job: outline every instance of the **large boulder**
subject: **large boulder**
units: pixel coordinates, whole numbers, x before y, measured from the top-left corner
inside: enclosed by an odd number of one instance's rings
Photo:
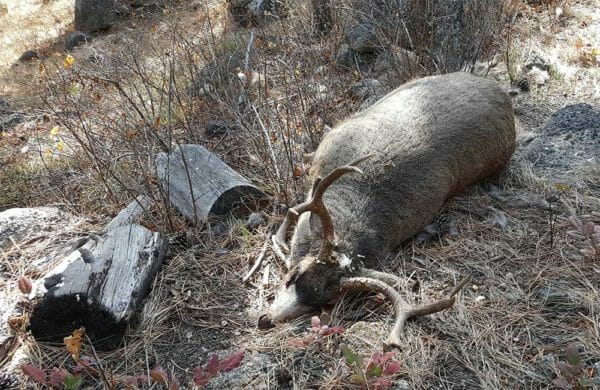
[[[75,0],[75,28],[86,33],[92,33],[109,29],[114,23],[120,10],[119,5],[113,0]]]

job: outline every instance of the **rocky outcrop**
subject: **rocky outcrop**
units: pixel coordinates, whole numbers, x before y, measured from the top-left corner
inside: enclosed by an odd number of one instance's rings
[[[75,0],[75,28],[80,31],[87,33],[92,33],[107,30],[115,23],[119,12],[119,5],[113,0]]]

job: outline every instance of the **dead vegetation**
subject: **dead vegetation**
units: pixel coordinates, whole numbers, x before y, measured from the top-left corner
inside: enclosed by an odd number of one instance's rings
[[[102,364],[84,380],[89,387],[101,388],[129,376],[145,375],[159,365],[185,388],[189,387],[195,366],[205,365],[213,351],[223,355],[244,346],[247,360],[257,363],[254,369],[219,376],[211,382],[214,388],[300,388],[364,388],[341,353],[343,344],[365,359],[381,350],[393,320],[385,299],[378,295],[347,295],[320,320],[344,330],[297,346],[312,335],[307,317],[264,333],[255,327],[285,270],[270,252],[258,272],[245,285],[240,281],[279,222],[286,206],[297,204],[305,185],[303,155],[317,146],[325,126],[331,126],[358,109],[363,100],[353,95],[349,87],[365,78],[382,76],[385,91],[416,75],[443,68],[430,56],[410,71],[393,67],[403,62],[397,56],[385,76],[370,68],[347,71],[334,66],[335,55],[350,19],[345,8],[337,10],[338,22],[327,37],[312,36],[311,9],[307,3],[291,8],[288,18],[250,29],[238,28],[228,20],[222,1],[171,3],[163,17],[131,18],[128,25],[75,50],[71,64],[64,53],[5,72],[6,91],[13,91],[23,105],[31,104],[44,112],[33,120],[35,131],[20,125],[11,134],[22,134],[29,139],[15,146],[4,139],[3,150],[28,147],[29,153],[10,153],[10,164],[3,164],[0,208],[64,202],[66,210],[83,215],[113,215],[139,192],[153,196],[157,205],[148,224],[168,234],[185,232],[157,278],[147,303],[123,341],[123,347],[110,353],[94,351],[86,341],[81,352]],[[600,356],[598,247],[592,236],[600,221],[600,190],[597,166],[570,172],[571,182],[553,180],[523,157],[525,145],[518,150],[507,172],[482,190],[478,187],[450,204],[448,213],[461,235],[423,244],[408,242],[380,266],[384,271],[418,280],[417,288],[399,290],[411,303],[420,304],[443,298],[465,273],[473,277],[450,311],[416,320],[418,325],[407,324],[395,359],[402,366],[392,377],[398,386],[414,388],[545,388],[564,374],[559,368],[568,346],[576,345],[589,376],[598,375]],[[178,143],[201,143],[273,196],[269,223],[249,230],[242,220],[231,218],[198,227],[185,226],[157,189],[151,156]],[[47,241],[25,244],[26,239],[0,251],[0,264],[12,264],[3,274],[4,285],[11,289],[19,275],[40,276],[35,262]],[[72,368],[73,363],[63,346],[34,341],[25,331],[26,313],[16,328],[32,366]],[[548,3],[531,6],[518,2],[522,19],[513,23],[512,42],[543,39],[552,32],[531,30],[527,22],[554,12]],[[469,64],[510,47],[489,39],[489,31],[467,52]],[[538,112],[520,112],[522,131],[535,131]],[[405,55],[400,37],[381,34],[386,49]],[[592,23],[580,14],[581,4],[564,8],[570,23]],[[586,55],[575,59],[587,67],[584,83],[590,83],[598,64]],[[551,90],[538,89],[528,98],[539,104]],[[583,46],[574,53],[593,53],[594,47]],[[424,38],[420,56],[432,48]],[[511,43],[511,58],[523,48]],[[585,177],[588,186],[569,185]],[[565,29],[555,19],[551,28]],[[517,110],[528,106],[515,102]]]

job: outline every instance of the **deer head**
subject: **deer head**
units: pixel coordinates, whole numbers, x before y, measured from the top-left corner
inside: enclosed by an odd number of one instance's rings
[[[308,200],[288,210],[285,220],[272,238],[275,251],[282,257],[289,269],[279,290],[267,314],[262,315],[259,320],[259,328],[266,329],[273,327],[275,323],[293,319],[327,305],[333,304],[338,297],[347,291],[370,291],[381,292],[393,303],[397,316],[388,344],[399,345],[400,337],[405,321],[412,317],[430,314],[443,310],[453,305],[455,295],[469,279],[464,279],[448,298],[420,308],[412,308],[405,303],[394,287],[403,281],[394,275],[363,268],[354,263],[343,253],[337,251],[333,220],[323,202],[323,194],[336,180],[348,173],[364,174],[356,165],[373,156],[369,155],[360,158],[344,166],[335,169],[323,178],[317,177],[313,184],[310,196]],[[295,227],[300,216],[307,212],[313,213],[320,219],[322,235],[321,248],[316,256],[307,256],[293,264],[285,254],[290,252],[286,243],[288,231]]]

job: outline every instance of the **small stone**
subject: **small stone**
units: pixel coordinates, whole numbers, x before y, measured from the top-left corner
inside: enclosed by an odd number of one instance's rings
[[[400,379],[393,381],[391,389],[394,390],[409,390],[412,388],[411,387],[408,381],[401,379]]]
[[[475,300],[477,302],[482,302],[486,300],[486,297],[482,295],[480,295],[476,297]]]
[[[342,44],[338,50],[335,60],[336,65],[340,67],[349,68],[353,68],[355,65],[355,55],[356,53],[352,50],[348,44]]]
[[[350,87],[350,91],[355,97],[363,99],[371,95],[378,94],[381,89],[381,84],[378,80],[371,78],[367,78],[355,84]]]
[[[374,27],[365,23],[361,23],[354,26],[347,28],[344,33],[346,42],[354,52],[362,54],[367,53],[374,53],[378,51],[376,44],[377,38]]]
[[[71,51],[72,50],[76,47],[80,45],[88,42],[92,40],[92,37],[84,33],[77,31],[76,31],[72,33],[67,37],[65,47],[67,51]]]
[[[265,223],[265,220],[261,213],[257,212],[253,212],[255,213],[251,213],[247,220],[245,224],[246,228],[250,230],[256,229],[256,228]]]
[[[235,125],[228,124],[220,120],[210,121],[209,122],[206,127],[205,134],[209,137],[223,136],[238,129]]]
[[[538,86],[546,84],[550,79],[548,72],[537,67],[533,67],[529,72],[528,74],[532,77],[534,81]]]
[[[29,50],[25,52],[19,57],[19,62],[26,62],[31,61],[34,59],[39,59],[38,53],[37,52],[32,50]]]

